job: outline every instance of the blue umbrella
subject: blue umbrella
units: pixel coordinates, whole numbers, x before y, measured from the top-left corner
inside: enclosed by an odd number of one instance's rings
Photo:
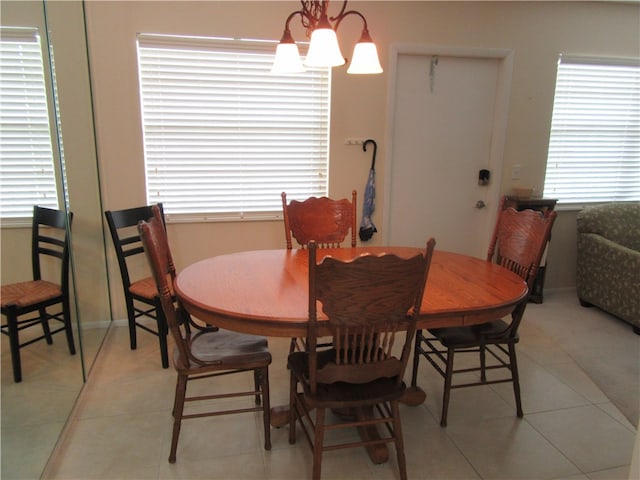
[[[372,162],[365,190],[363,206],[363,213],[359,231],[359,236],[362,241],[367,241],[371,239],[373,235],[377,230],[371,219],[373,213],[375,209],[375,163],[377,151],[377,143],[372,139],[367,139],[363,144],[363,151],[366,152],[368,143],[372,143],[374,148]]]

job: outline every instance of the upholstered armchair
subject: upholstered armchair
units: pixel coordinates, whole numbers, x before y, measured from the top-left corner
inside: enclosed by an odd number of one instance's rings
[[[621,202],[588,207],[577,214],[577,293],[582,306],[596,306],[631,324],[635,333],[640,334],[640,202]]]

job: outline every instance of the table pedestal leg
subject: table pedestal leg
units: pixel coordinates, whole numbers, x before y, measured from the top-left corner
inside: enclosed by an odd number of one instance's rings
[[[270,422],[272,427],[279,428],[287,425],[289,421],[289,411],[290,413],[289,405],[282,405],[280,406],[276,406],[271,408],[270,416],[271,414]]]
[[[417,406],[423,403],[426,398],[426,394],[420,387],[416,386],[411,386],[406,389],[404,395],[400,398],[400,402],[406,405],[411,406]]]
[[[386,444],[382,443],[378,444],[368,445],[365,447],[370,458],[374,464],[381,464],[387,462],[389,457],[389,452]],[[358,427],[359,433],[363,441],[378,440],[381,438],[376,426],[375,425]],[[359,420],[371,419],[374,415],[373,406],[369,407],[363,407],[356,409],[356,418]]]

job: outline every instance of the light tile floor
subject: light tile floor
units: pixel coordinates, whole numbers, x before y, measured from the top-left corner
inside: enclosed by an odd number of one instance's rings
[[[549,293],[543,305],[528,305],[518,350],[523,394],[524,419],[516,418],[511,385],[505,384],[456,390],[452,394],[448,427],[439,427],[442,380],[428,365],[422,363],[419,383],[429,394],[423,406],[401,408],[409,478],[414,479],[619,479],[640,478],[639,472],[629,472],[636,429],[580,366],[590,363],[575,353],[590,348],[594,358],[605,358],[608,351],[623,358],[622,363],[637,363],[640,339],[625,325],[597,310],[578,307],[574,293]],[[44,479],[309,479],[312,455],[301,434],[296,445],[288,445],[287,428],[272,429],[272,451],[262,450],[261,416],[252,413],[184,421],[175,465],[168,464],[175,371],[160,369],[156,338],[141,333],[138,350],[129,351],[126,327],[112,328],[64,438],[48,466]],[[324,479],[398,479],[394,453],[387,464],[373,465],[362,448],[325,453],[322,473]],[[273,361],[270,374],[272,405],[287,403],[288,378],[285,363],[289,340],[270,338]],[[623,386],[613,386],[620,405],[635,405],[626,415],[638,415],[638,369],[623,372],[628,376]],[[569,335],[582,349],[566,345],[554,335]],[[590,347],[596,334],[603,350]],[[251,383],[249,376],[228,381]],[[609,382],[606,370],[600,376]]]

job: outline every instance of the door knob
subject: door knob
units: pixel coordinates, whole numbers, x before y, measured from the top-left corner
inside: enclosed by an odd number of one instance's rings
[[[486,206],[485,202],[481,200],[478,200],[475,205],[475,208],[480,209],[485,208]]]

